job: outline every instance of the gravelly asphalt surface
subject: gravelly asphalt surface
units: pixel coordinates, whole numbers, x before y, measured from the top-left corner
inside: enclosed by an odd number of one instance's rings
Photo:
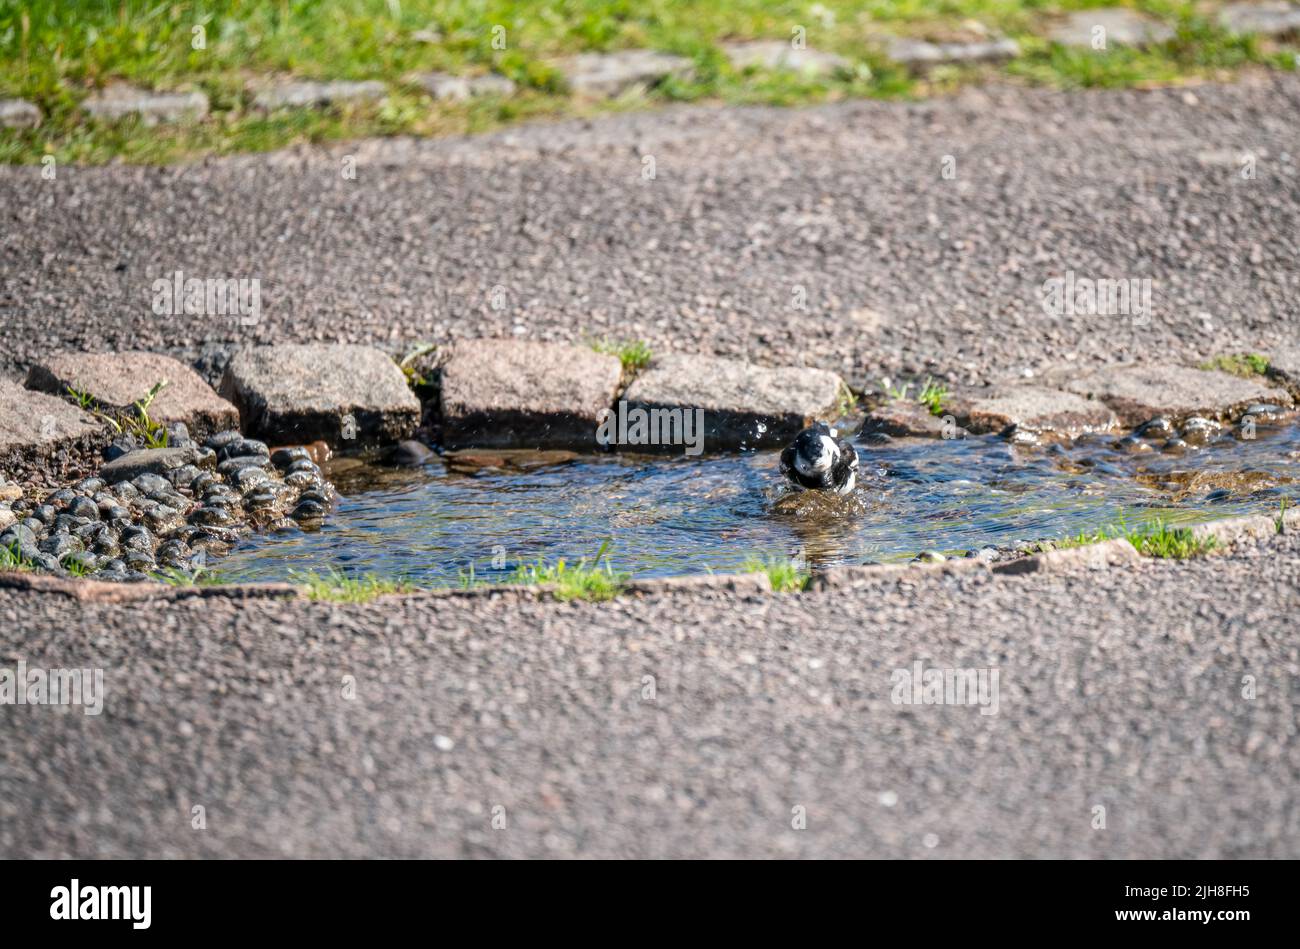
[[[0,590],[0,665],[102,666],[109,691],[103,716],[48,708],[0,708],[0,854],[8,856],[521,855],[688,856],[1300,856],[1295,678],[1299,670],[1300,538],[1210,561],[1031,579],[923,577],[866,591],[746,600],[680,596],[584,605],[407,599],[359,607],[211,600],[150,606],[81,606],[56,597]],[[937,367],[964,381],[1017,375],[1064,362],[1171,355],[1183,359],[1295,340],[1300,250],[1300,79],[1287,77],[1185,91],[1057,94],[996,88],[920,105],[857,103],[800,111],[694,109],[526,129],[468,142],[369,142],[345,149],[231,158],[178,169],[61,169],[54,183],[30,169],[0,168],[0,372],[18,375],[36,354],[60,346],[188,351],[212,340],[359,339],[401,348],[407,340],[515,331],[542,338],[647,337],[657,348],[743,354],[765,362],[804,361],[848,372]],[[1066,270],[1111,278],[1151,275],[1157,312],[1151,326],[1043,316],[1037,287]],[[150,313],[150,282],[179,268],[188,275],[261,277],[265,309],[259,326]],[[889,673],[921,660],[934,667],[997,667],[1001,711],[892,705]],[[810,314],[787,308],[795,283],[809,288]],[[511,306],[493,312],[486,294],[500,282]],[[359,156],[356,181],[338,175],[343,155]],[[1257,155],[1255,180],[1238,175],[1245,151]],[[655,155],[657,179],[643,182],[641,154]],[[957,180],[940,178],[943,155],[957,158]],[[192,806],[206,807],[207,829],[191,829]],[[791,829],[793,807],[807,808],[807,830]],[[1242,675],[1256,676],[1257,698],[1242,697]],[[643,700],[644,676],[655,676],[656,700]],[[1106,807],[1106,829],[1092,829],[1096,805]]]
[[[17,373],[40,352],[56,347],[194,349],[207,340],[339,339],[379,341],[397,350],[411,340],[514,333],[540,338],[645,337],[661,350],[713,350],[769,362],[806,361],[855,376],[892,367],[943,369],[959,381],[1005,376],[1064,362],[1174,355],[1185,358],[1295,338],[1300,253],[1300,77],[1286,75],[1186,90],[1062,93],[996,88],[917,105],[859,102],[798,111],[694,108],[516,130],[471,141],[393,141],[220,160],[178,168],[62,168],[52,183],[33,168],[0,168],[0,202],[5,219],[0,258],[0,371]],[[1153,279],[1154,319],[1142,329],[1116,317],[1046,318],[1040,306],[1042,283],[1069,270],[1088,277]],[[197,277],[256,277],[262,281],[263,319],[249,329],[226,317],[160,317],[151,311],[153,280],[178,270]],[[806,287],[809,311],[791,310],[795,286]],[[1241,178],[1243,154],[1255,155],[1254,179]],[[644,154],[655,158],[655,180],[642,179]],[[955,159],[956,179],[941,177],[945,155]],[[348,154],[356,157],[355,181],[341,174]],[[504,287],[504,310],[491,309],[495,286]]]
[[[192,601],[161,609],[72,606],[62,598],[0,593],[0,656],[46,667],[103,667],[106,710],[98,717],[46,707],[5,708],[0,757],[0,851],[10,855],[795,856],[1296,857],[1300,852],[1294,682],[1300,667],[1300,534],[1218,561],[1042,579],[925,577],[851,593],[739,599],[671,596],[601,605],[407,599],[369,607]],[[890,672],[919,660],[928,666],[999,669],[999,713],[984,717],[973,707],[894,705]],[[190,828],[195,804],[206,807],[207,829]],[[1256,698],[1242,697],[1244,675],[1256,676]],[[806,808],[806,830],[792,829],[794,807]],[[1106,829],[1091,828],[1096,806],[1105,807]],[[355,677],[355,698],[343,698],[344,676]],[[655,700],[643,699],[646,675],[655,678]],[[491,827],[499,805],[507,826]]]

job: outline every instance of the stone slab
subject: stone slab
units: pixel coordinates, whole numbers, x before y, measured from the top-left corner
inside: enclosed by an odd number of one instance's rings
[[[1248,515],[1238,517],[1226,518],[1194,526],[1190,529],[1194,539],[1203,540],[1212,538],[1222,546],[1231,546],[1242,541],[1271,539],[1278,534],[1278,518],[1270,515]]]
[[[443,444],[450,449],[469,447],[527,449],[571,448],[596,449],[596,433],[602,413],[612,407],[621,379],[622,368],[618,357],[578,346],[518,340],[486,339],[455,343],[442,358],[440,388]]]
[[[584,53],[562,60],[557,64],[571,90],[580,95],[596,97],[614,97],[631,88],[652,86],[671,76],[686,78],[693,74],[694,62],[687,58],[645,49],[632,49],[606,53]]]
[[[933,415],[926,406],[911,400],[894,399],[874,408],[865,416],[861,434],[881,433],[895,437],[958,438],[966,437],[967,433],[954,416],[951,425],[944,418]]]
[[[1094,31],[1100,28],[1105,41],[1104,49],[1119,46],[1141,47],[1166,42],[1175,35],[1174,28],[1129,9],[1120,7],[1089,9],[1072,12],[1052,29],[1048,37],[1055,42],[1067,46],[1093,48]]]
[[[1142,365],[1107,367],[1064,382],[1061,388],[1083,396],[1099,400],[1115,411],[1125,425],[1136,425],[1158,416],[1180,419],[1195,415],[1218,419],[1235,419],[1249,404],[1266,402],[1289,407],[1293,402],[1286,392],[1254,378],[1243,378],[1215,370],[1204,370],[1175,365],[1146,364]]]
[[[337,104],[381,100],[387,95],[387,89],[384,83],[377,81],[287,81],[266,86],[256,91],[252,104],[254,108],[263,111],[271,111],[283,108],[322,108]]]
[[[875,564],[834,567],[814,573],[808,585],[808,590],[818,592],[846,590],[872,587],[884,582],[913,579],[932,574],[957,575],[985,574],[989,573],[989,563],[974,557],[947,559],[935,562],[922,561],[894,564]]]
[[[795,49],[789,41],[775,40],[724,44],[722,50],[734,68],[739,70],[757,68],[775,71],[781,70],[795,72],[810,76],[824,76],[850,69],[852,65],[848,59],[840,55],[811,48]]]
[[[236,407],[221,397],[190,367],[170,357],[153,353],[127,352],[123,353],[59,353],[41,360],[30,368],[25,384],[29,388],[65,397],[71,388],[90,395],[106,412],[128,411],[134,402],[144,397],[154,384],[164,380],[167,384],[157,395],[148,410],[151,420],[164,424],[183,422],[196,436],[236,427],[240,419]]]
[[[1288,347],[1283,347],[1275,349],[1266,354],[1269,361],[1269,373],[1300,398],[1300,345]]]
[[[422,406],[407,385],[405,376],[389,356],[373,347],[349,344],[307,344],[250,347],[240,350],[232,358],[221,381],[220,393],[238,408],[244,432],[275,444],[297,444],[321,440],[333,447],[361,447],[393,443],[411,437],[419,423]]]
[[[1121,425],[1118,416],[1105,404],[1073,393],[1045,387],[1024,385],[999,387],[961,400],[953,408],[958,419],[969,431],[980,434],[1025,432],[1057,439],[1073,439],[1087,433],[1113,430]]]
[[[1229,3],[1219,11],[1219,24],[1231,34],[1254,34],[1277,37],[1300,32],[1300,6],[1280,0],[1276,2],[1250,3]]]
[[[507,77],[495,74],[489,74],[474,76],[459,76],[447,73],[436,72],[422,75],[416,78],[416,83],[435,99],[441,101],[466,101],[472,98],[490,95],[509,96],[515,92],[516,84]]]
[[[0,127],[20,128],[27,127],[35,127],[40,124],[42,117],[41,110],[34,104],[24,99],[0,99]]]
[[[1142,557],[1129,541],[1123,538],[1087,545],[1043,552],[1027,557],[995,564],[991,567],[994,573],[1006,575],[1024,575],[1038,573],[1055,573],[1086,569],[1094,570],[1139,563]]]
[[[81,107],[91,117],[104,121],[114,121],[130,116],[137,116],[146,124],[196,121],[206,116],[210,105],[207,96],[198,91],[183,93],[156,92],[118,83],[111,85],[83,101]]]
[[[27,389],[11,381],[0,379],[0,472],[14,472],[64,449],[88,450],[107,441],[107,428],[101,421],[63,399]]]
[[[935,42],[897,37],[888,44],[886,55],[895,62],[913,67],[954,64],[1003,61],[1020,56],[1020,47],[1012,38],[997,37],[970,42]]]
[[[839,417],[847,388],[838,374],[820,369],[796,367],[772,369],[738,361],[699,355],[671,354],[655,358],[649,367],[630,384],[624,396],[628,409],[703,410],[704,451],[786,445],[796,433],[816,421],[833,421]]]
[[[705,593],[725,593],[737,595],[751,595],[770,594],[772,590],[770,578],[766,573],[757,572],[742,574],[705,574],[629,581],[622,589],[623,594],[657,595],[681,592],[696,594]]]

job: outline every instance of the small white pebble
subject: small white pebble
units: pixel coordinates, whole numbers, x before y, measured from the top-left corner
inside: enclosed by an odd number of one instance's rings
[[[879,803],[884,806],[891,808],[895,806],[898,800],[898,796],[896,792],[892,791],[883,791],[878,796]]]
[[[450,751],[455,747],[455,743],[450,737],[443,735],[437,735],[434,739],[434,745],[438,750],[446,752]]]
[[[931,849],[937,847],[939,840],[936,834],[931,833],[924,835],[922,842],[925,847]]]

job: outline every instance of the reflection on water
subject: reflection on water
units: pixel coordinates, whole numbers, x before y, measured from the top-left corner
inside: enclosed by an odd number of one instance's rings
[[[1229,435],[1182,455],[1119,450],[1113,437],[1096,437],[1067,448],[1020,448],[993,437],[960,441],[898,440],[878,446],[860,446],[863,473],[858,490],[845,499],[789,492],[777,472],[777,451],[698,459],[585,456],[544,468],[453,472],[438,462],[417,470],[397,470],[345,460],[329,472],[341,491],[340,506],[321,530],[248,537],[217,567],[228,580],[284,579],[294,570],[339,568],[404,578],[426,586],[455,585],[470,563],[481,578],[501,578],[522,561],[590,556],[610,537],[614,565],[642,577],[735,569],[754,555],[803,555],[810,566],[908,560],[924,549],[959,555],[971,549],[1061,538],[1119,523],[1134,525],[1160,517],[1183,523],[1278,506],[1283,497],[1300,500],[1300,427],[1260,428],[1256,440],[1242,442]]]

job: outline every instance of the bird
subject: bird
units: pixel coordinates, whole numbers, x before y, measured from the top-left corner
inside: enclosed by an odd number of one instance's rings
[[[800,432],[782,452],[780,458],[780,471],[799,489],[829,491],[842,495],[850,493],[855,487],[859,461],[856,451],[848,441],[836,438],[836,431],[823,423],[817,423]]]

